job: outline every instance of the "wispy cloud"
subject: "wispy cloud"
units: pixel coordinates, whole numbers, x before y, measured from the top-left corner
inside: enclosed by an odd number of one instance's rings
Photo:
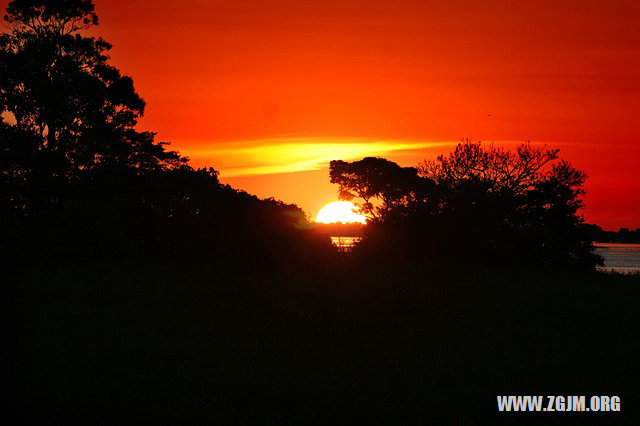
[[[352,160],[370,156],[384,156],[394,152],[415,150],[453,145],[458,142],[399,141],[327,138],[274,138],[250,141],[207,144],[180,150],[198,164],[207,163],[219,170],[223,176],[228,177],[294,172],[315,170],[323,168],[332,160]]]

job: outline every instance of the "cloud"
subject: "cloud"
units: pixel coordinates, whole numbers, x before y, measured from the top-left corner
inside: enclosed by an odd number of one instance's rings
[[[454,145],[458,142],[439,142],[348,139],[332,138],[272,138],[252,141],[230,142],[203,145],[180,150],[196,164],[212,164],[225,177],[230,177],[295,172],[317,170],[327,166],[330,160],[354,160],[369,156],[383,156],[399,152]]]

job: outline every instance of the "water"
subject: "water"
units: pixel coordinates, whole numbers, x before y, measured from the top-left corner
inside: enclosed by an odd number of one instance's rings
[[[331,242],[341,251],[348,252],[352,250],[355,245],[362,239],[362,237],[346,236],[331,236]]]
[[[596,243],[596,253],[603,257],[605,265],[598,269],[623,273],[640,273],[640,244],[629,244],[607,243]]]

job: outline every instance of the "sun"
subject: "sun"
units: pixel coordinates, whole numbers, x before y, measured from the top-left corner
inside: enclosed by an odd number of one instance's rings
[[[328,224],[329,223],[366,223],[366,217],[363,215],[356,212],[356,207],[352,202],[346,201],[334,201],[324,206],[318,213],[315,220],[316,222]]]

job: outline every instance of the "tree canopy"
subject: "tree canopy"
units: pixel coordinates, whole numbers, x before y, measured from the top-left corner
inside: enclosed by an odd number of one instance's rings
[[[9,4],[5,18],[10,30],[0,36],[0,108],[3,120],[2,130],[3,149],[29,151],[33,157],[46,154],[51,174],[71,177],[83,170],[106,166],[130,167],[143,170],[177,166],[184,162],[178,154],[164,149],[164,144],[155,142],[153,132],[138,132],[135,128],[138,119],[144,114],[145,102],[135,91],[132,79],[110,64],[108,53],[112,46],[103,39],[85,35],[85,31],[98,24],[93,3],[88,0],[49,1],[45,0],[14,0]],[[12,168],[29,169],[28,164],[16,165]],[[27,148],[15,144],[25,144],[24,140],[30,140]]]
[[[137,120],[144,115],[145,103],[135,90],[132,79],[110,64],[108,55],[111,45],[101,38],[87,35],[88,30],[99,23],[91,0],[14,0],[8,4],[5,19],[9,29],[0,36],[0,150],[2,209],[11,216],[31,215],[60,204],[68,194],[68,183],[87,178],[97,169],[128,170],[139,173],[185,166],[185,160],[178,153],[165,150],[165,143],[155,142],[155,133],[136,130]]]
[[[464,181],[473,181],[484,184],[492,191],[510,190],[517,192],[525,191],[538,183],[540,179],[540,173],[550,163],[558,158],[559,149],[545,149],[545,147],[535,147],[528,143],[522,144],[514,151],[492,145],[488,147],[482,146],[480,142],[474,143],[466,139],[464,143],[458,144],[453,153],[447,156],[441,155],[435,160],[425,161],[419,165],[420,174],[433,180],[440,185],[451,187],[459,185]]]
[[[330,182],[339,185],[339,198],[346,200],[355,200],[361,213],[367,216],[370,221],[381,221],[390,220],[393,214],[404,214],[414,205],[419,202],[423,202],[432,195],[434,184],[431,179],[419,176],[417,168],[409,167],[401,167],[390,161],[382,158],[368,157],[359,161],[349,162],[336,160],[330,162]]]

